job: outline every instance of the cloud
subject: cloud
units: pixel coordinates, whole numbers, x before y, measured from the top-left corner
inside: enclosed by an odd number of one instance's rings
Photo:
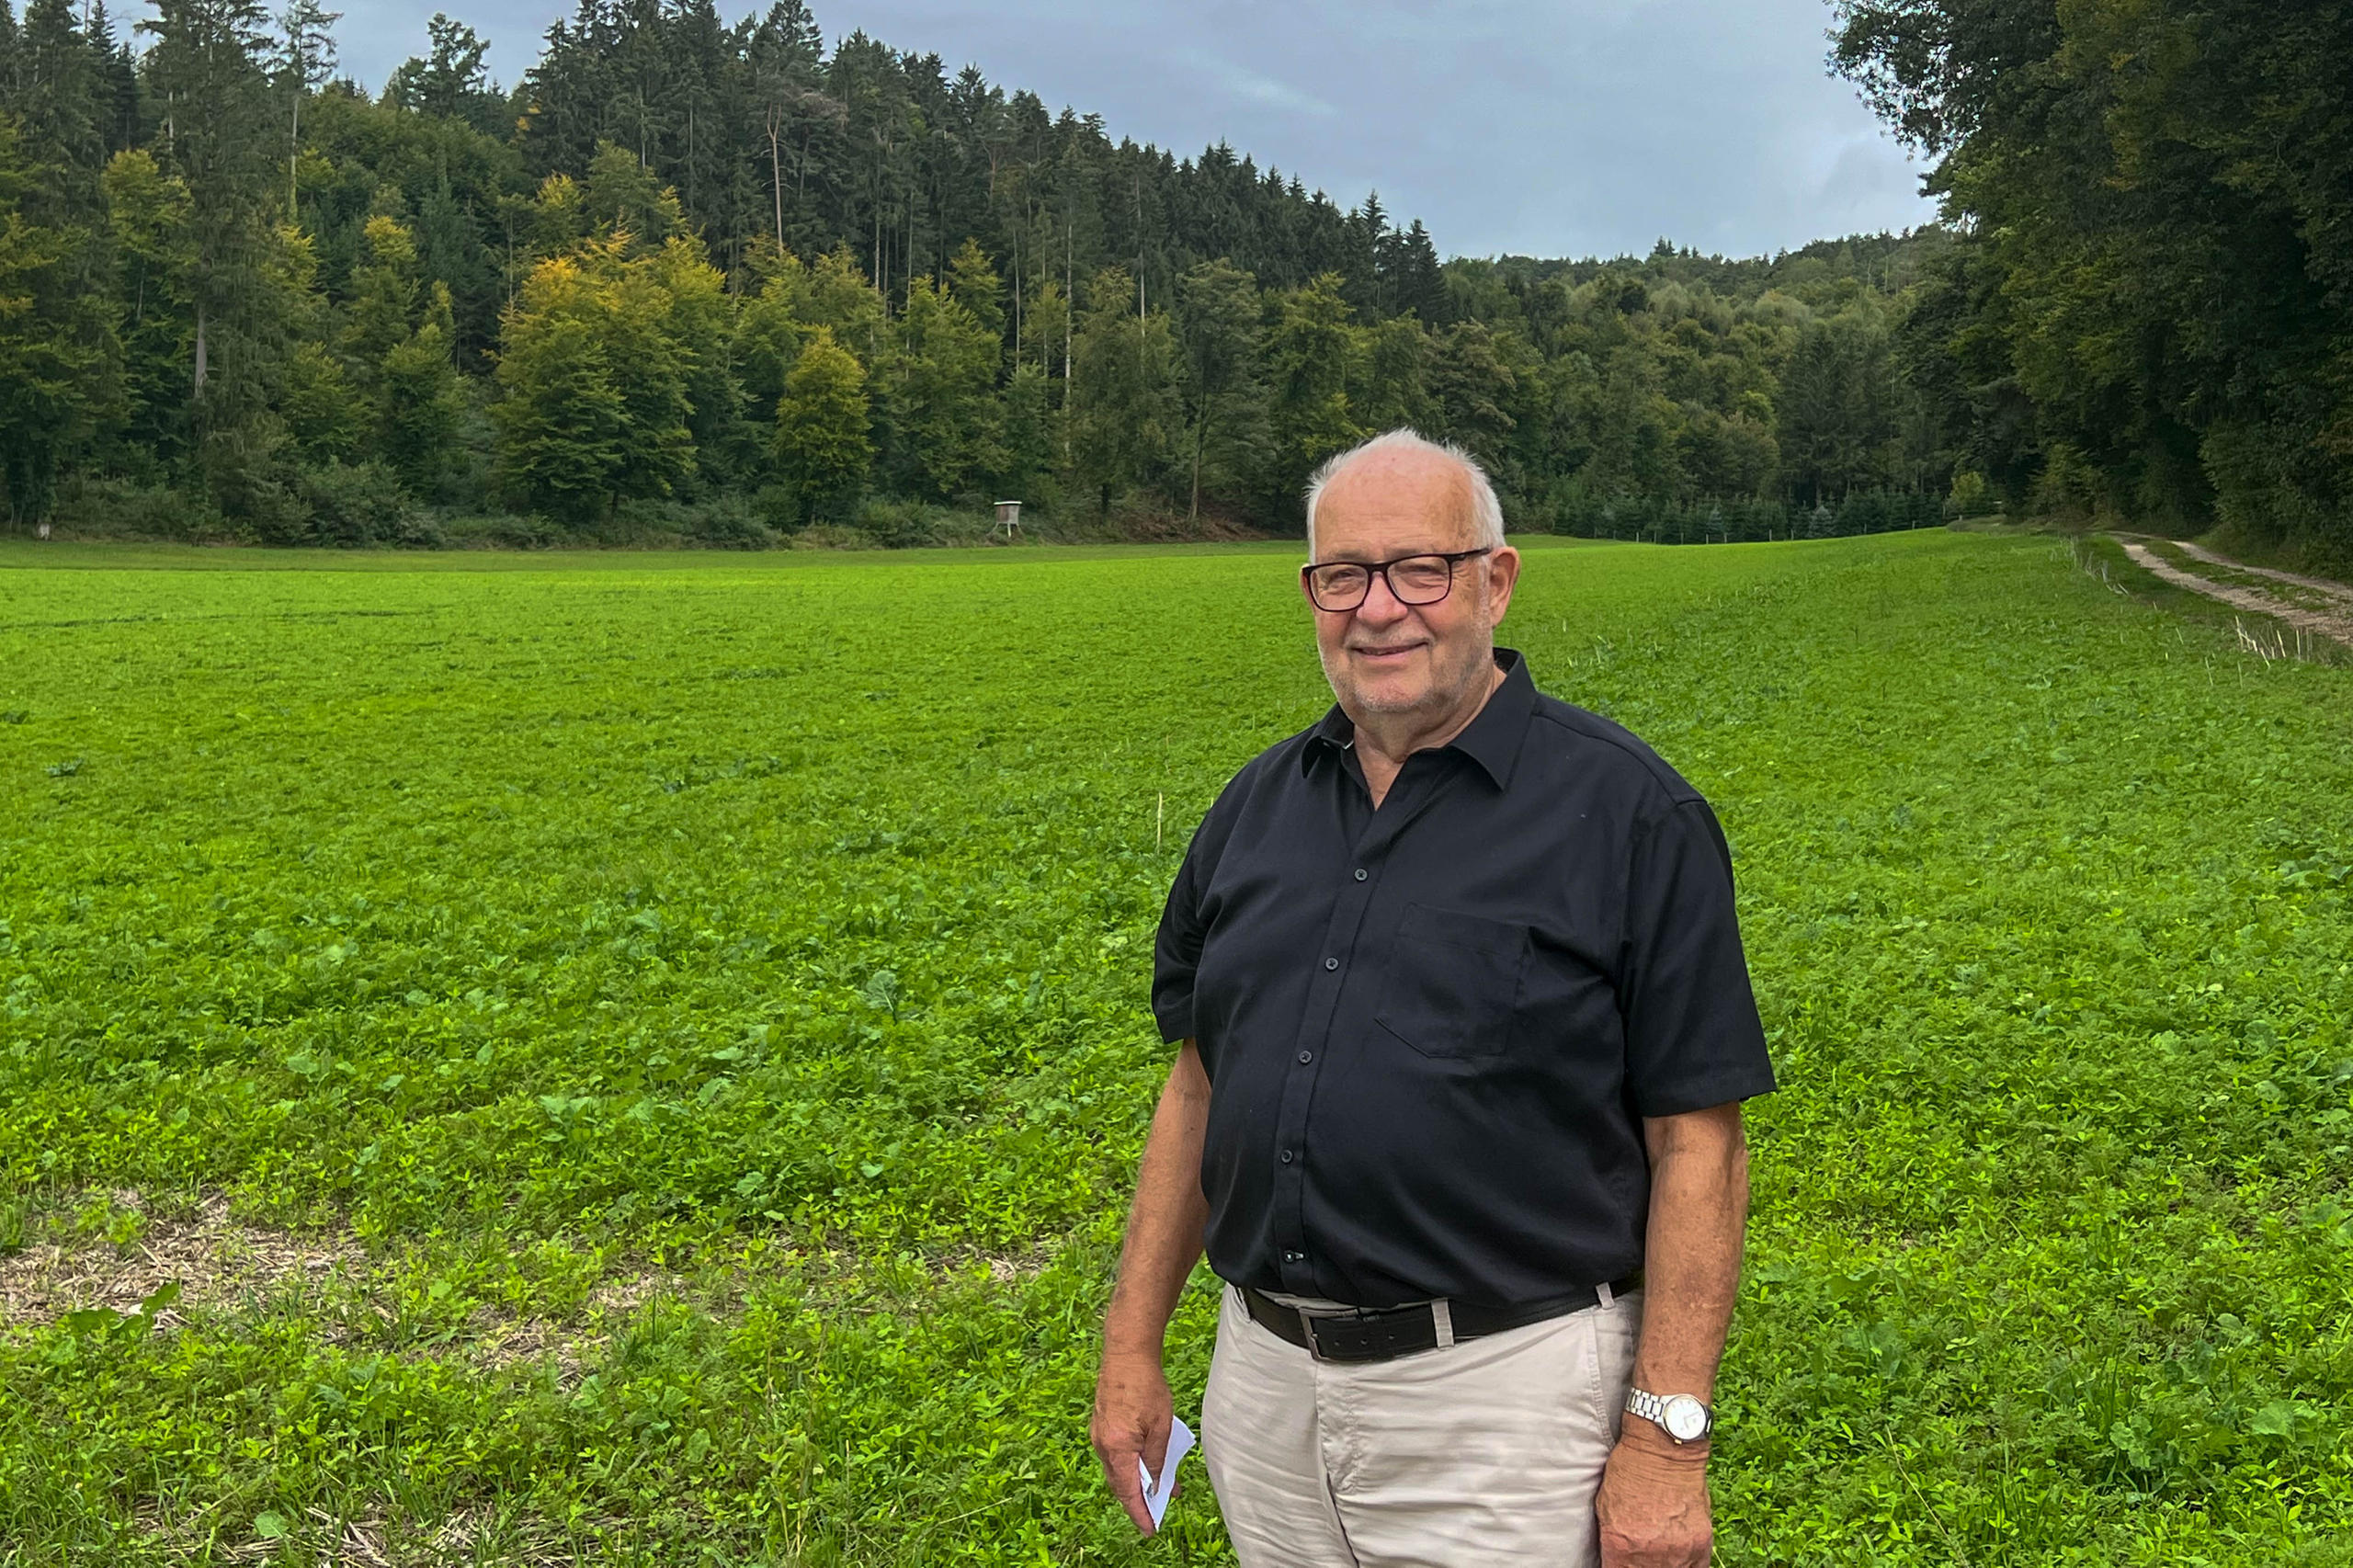
[[[1339,112],[1333,105],[1275,78],[1244,68],[1198,48],[1187,47],[1176,55],[1218,83],[1231,96],[1291,112],[1321,117],[1335,116]]]

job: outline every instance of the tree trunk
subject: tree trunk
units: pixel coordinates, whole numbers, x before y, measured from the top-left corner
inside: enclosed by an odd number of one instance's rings
[[[1197,522],[1199,515],[1200,472],[1210,411],[1206,400],[1200,416],[1197,422],[1195,448],[1193,455],[1189,519]]]
[[[780,161],[780,153],[776,112],[772,108],[768,120],[768,138],[771,143],[772,180],[775,211],[775,240],[780,251],[783,246]]]

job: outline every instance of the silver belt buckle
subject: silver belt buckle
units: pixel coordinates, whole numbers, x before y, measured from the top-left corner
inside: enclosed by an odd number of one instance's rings
[[[1310,1351],[1312,1358],[1322,1360],[1326,1358],[1323,1351],[1316,1333],[1314,1317],[1303,1308],[1294,1308],[1306,1338],[1306,1346]]]

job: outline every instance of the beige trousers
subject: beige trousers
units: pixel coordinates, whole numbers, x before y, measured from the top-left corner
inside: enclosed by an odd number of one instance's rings
[[[1204,1400],[1202,1442],[1210,1476],[1243,1568],[1589,1568],[1599,1561],[1593,1506],[1633,1370],[1642,1295],[1430,1351],[1370,1363],[1321,1362],[1257,1324],[1228,1287]]]

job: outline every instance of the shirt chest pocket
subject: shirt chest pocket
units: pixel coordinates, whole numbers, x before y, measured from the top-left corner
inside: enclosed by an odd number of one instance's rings
[[[1527,926],[1415,904],[1405,909],[1381,985],[1374,1021],[1416,1051],[1431,1058],[1460,1059],[1502,1055],[1508,1048],[1532,945]]]

